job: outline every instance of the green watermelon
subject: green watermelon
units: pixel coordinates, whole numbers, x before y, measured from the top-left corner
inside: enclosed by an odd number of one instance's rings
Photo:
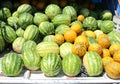
[[[47,54],[42,58],[41,63],[41,69],[45,76],[53,76],[51,77],[56,76],[60,73],[61,69],[61,65],[62,67],[61,62],[61,60],[59,56],[59,55],[53,53],[49,53]]]
[[[86,53],[83,58],[83,64],[88,74],[88,76],[99,76],[103,71],[102,59],[101,58],[99,54],[93,51],[90,51]]]
[[[21,37],[18,37],[13,41],[12,45],[12,49],[17,53],[21,53],[22,51],[22,47],[25,41],[25,38]]]
[[[4,21],[0,20],[0,28],[1,28],[5,27],[6,23]]]
[[[15,27],[17,30],[18,24],[18,18],[16,17],[9,17],[7,20],[8,24],[12,27]]]
[[[7,18],[10,17],[11,17],[11,13],[10,9],[9,9],[5,7],[3,7],[0,11],[0,20],[7,21]]]
[[[78,55],[71,53],[68,54],[63,58],[62,63],[62,69],[65,75],[70,76],[76,76],[80,73],[82,65],[82,62]]]
[[[17,36],[15,30],[11,27],[6,25],[5,28],[2,28],[2,32],[3,38],[4,38],[6,42],[11,43],[17,38]]]
[[[21,4],[17,9],[18,14],[27,13],[32,13],[32,6],[28,4]]]
[[[93,17],[89,16],[88,18],[87,16],[83,22],[83,28],[87,30],[93,30],[93,31],[97,29],[97,20]]]
[[[22,46],[22,53],[28,49],[32,49],[30,50],[34,51],[37,45],[35,41],[31,40],[28,40],[24,42]]]
[[[55,31],[53,23],[46,21],[42,22],[41,22],[39,26],[40,35],[41,34],[45,36],[46,35],[54,34],[54,30]]]
[[[19,37],[23,37],[24,33],[24,28],[23,30],[20,26],[16,31],[17,36]]]
[[[57,43],[53,42],[40,42],[38,45],[37,43],[36,50],[42,58],[43,57],[47,54],[50,53],[60,54],[59,53],[59,47]]]
[[[32,25],[27,26],[24,32],[24,33],[23,37],[27,40],[32,40],[37,41],[37,40],[39,37],[39,30],[37,26],[32,24]]]
[[[5,48],[5,43],[4,39],[0,34],[0,44],[1,42],[0,48],[0,52],[2,52]]]
[[[55,16],[52,20],[53,24],[56,26],[58,26],[62,24],[69,25],[71,22],[71,17],[67,14],[59,14]]]
[[[21,28],[26,29],[27,26],[32,24],[33,22],[33,16],[31,14],[27,13],[22,13],[21,15],[20,13],[18,20],[18,24]]]
[[[60,46],[60,55],[62,58],[66,56],[67,54],[72,53],[71,49],[73,44],[69,42],[65,42],[61,45]]]
[[[63,15],[64,14],[70,15],[72,21],[76,19],[77,19],[77,13],[74,7],[72,6],[65,6],[62,11]]]
[[[2,71],[5,76],[19,76],[23,69],[23,62],[21,58],[18,54],[14,53],[10,52],[12,53],[8,53],[3,56],[2,59],[1,65]]]
[[[23,51],[25,52],[22,53],[22,59],[26,68],[30,70],[38,70],[40,67],[41,58],[38,53],[34,51],[31,49],[27,49]]]
[[[46,35],[43,39],[42,41],[47,42],[54,42],[54,35]]]
[[[19,13],[16,11],[15,10],[12,14],[12,17],[17,17],[18,18],[19,17]]]
[[[51,19],[55,18],[53,17],[59,14],[61,14],[61,9],[58,5],[54,4],[49,4],[45,9],[45,14]]]
[[[34,16],[33,20],[35,24],[39,26],[40,23],[46,21],[48,21],[48,16],[47,15],[43,13],[38,12],[34,14]]]
[[[60,34],[64,35],[65,32],[70,29],[70,27],[64,24],[60,24],[62,25],[57,26],[55,30],[55,34]]]
[[[88,17],[90,13],[89,9],[85,8],[81,8],[79,11],[79,14],[84,15],[86,17]]]
[[[111,32],[112,31],[113,31],[115,24],[113,21],[109,20],[105,20],[101,22],[100,26],[100,30],[104,32],[102,33],[106,33],[107,34]]]
[[[105,10],[101,12],[100,15],[100,19],[103,20],[112,20],[112,16],[113,16],[112,12],[108,10]]]

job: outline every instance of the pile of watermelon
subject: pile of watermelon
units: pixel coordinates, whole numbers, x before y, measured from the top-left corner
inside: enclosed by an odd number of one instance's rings
[[[70,30],[70,27],[74,24],[79,24],[82,28],[82,32],[89,30],[95,32],[96,30],[96,36],[102,33],[106,34],[110,37],[114,37],[113,38],[109,38],[111,43],[111,44],[116,43],[120,43],[120,39],[119,35],[115,35],[120,33],[116,31],[113,32],[114,28],[114,23],[112,20],[112,16],[113,16],[111,12],[107,10],[95,11],[97,10],[90,10],[86,8],[78,9],[76,9],[76,6],[72,5],[66,5],[66,6],[62,8],[57,4],[49,4],[45,7],[44,11],[37,10],[36,8],[29,4],[21,4],[16,10],[12,11],[8,8],[3,6],[0,10],[0,44],[1,42],[0,49],[0,53],[3,53],[6,49],[11,47],[11,52],[6,53],[1,57],[2,59],[1,66],[2,64],[2,71],[5,76],[18,76],[22,73],[23,69],[27,69],[32,71],[41,70],[45,75],[46,76],[58,76],[62,70],[66,76],[77,76],[83,72],[87,72],[87,76],[101,76],[101,75],[104,71],[102,61],[102,57],[98,53],[94,51],[90,51],[86,50],[86,52],[84,56],[80,56],[77,54],[72,52],[72,47],[74,44],[74,42],[69,42],[66,40],[59,44],[53,40],[56,34],[60,34],[64,36],[64,33],[69,30]],[[80,21],[76,18],[80,15],[82,15],[85,17],[84,21]],[[90,43],[95,42],[93,38],[90,38]],[[86,68],[84,69],[86,70],[82,71],[82,67]]]

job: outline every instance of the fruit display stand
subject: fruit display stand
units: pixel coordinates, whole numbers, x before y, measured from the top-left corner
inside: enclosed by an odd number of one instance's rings
[[[38,84],[36,83],[43,84],[54,84],[52,83],[58,84],[56,83],[65,84],[77,84],[81,83],[84,84],[89,84],[87,83],[95,84],[100,83],[98,84],[120,83],[120,78],[117,77],[117,79],[111,78],[106,74],[105,67],[103,68],[104,65],[101,58],[104,57],[102,53],[97,52],[97,51],[91,54],[88,55],[90,56],[94,56],[85,60],[86,61],[79,59],[84,59],[81,54],[81,53],[84,54],[84,58],[86,52],[89,51],[88,46],[90,44],[90,40],[87,46],[85,42],[85,40],[87,36],[87,34],[84,36],[85,32],[84,31],[82,33],[82,26],[83,28],[82,22],[84,25],[84,29],[83,30],[92,30],[92,35],[93,34],[97,27],[101,26],[96,20],[95,18],[99,18],[106,19],[113,20],[108,22],[103,21],[102,26],[100,29],[107,33],[113,31],[111,30],[114,26],[114,31],[120,31],[120,18],[118,15],[114,15],[112,19],[112,13],[115,14],[112,10],[112,12],[107,11],[107,13],[110,13],[109,17],[105,16],[105,18],[103,17],[96,17],[95,13],[95,17],[88,17],[89,15],[90,13],[88,9],[82,9],[85,11],[79,11],[82,16],[83,13],[83,17],[79,19],[76,12],[75,13],[75,8],[69,7],[68,9],[64,9],[63,13],[67,13],[69,8],[72,12],[71,17],[67,14],[63,16],[62,15],[61,13],[61,16],[54,15],[56,16],[50,16],[54,14],[49,15],[50,10],[51,12],[51,9],[47,10],[48,12],[45,12],[45,7],[49,4],[45,5],[44,0],[20,0],[20,3],[15,2],[14,6],[12,11],[12,15],[11,16],[10,11],[5,8],[0,10],[1,18],[0,16],[0,21],[2,25],[0,25],[1,29],[0,30],[0,38],[4,39],[5,41],[1,41],[1,45],[3,43],[2,48],[0,45],[0,84],[2,83],[9,84],[7,83],[15,84],[13,83],[24,84]],[[82,45],[84,49],[80,54],[76,53],[77,52],[72,51],[73,47],[71,47],[71,45],[75,43],[74,39],[72,39],[71,43],[70,48],[69,47],[69,46],[62,48],[61,52],[64,51],[63,54],[67,53],[66,49],[71,49],[70,54],[71,56],[71,51],[75,55],[77,56],[75,61],[77,67],[73,68],[74,72],[79,74],[73,76],[69,76],[64,72],[62,63],[65,55],[63,57],[60,51],[59,47],[60,48],[62,41],[61,43],[57,43],[58,41],[45,43],[44,41],[45,36],[54,34],[55,36],[55,31],[54,26],[56,27],[62,23],[58,23],[60,22],[64,22],[62,24],[65,24],[66,29],[71,28],[72,30],[72,21],[76,20],[77,17],[78,23],[79,21],[78,26],[80,26],[81,30],[76,30],[75,31],[74,26],[72,31],[74,31],[76,36],[75,38],[77,38],[77,33],[79,38],[80,34],[81,34],[85,37],[80,40],[84,40],[83,45]],[[40,63],[42,58],[42,60],[43,60],[45,55],[48,51],[52,51],[52,53],[56,53],[59,57],[61,61],[59,62],[57,58],[57,61],[59,65],[57,66],[56,59],[55,60],[53,59],[49,61],[54,61],[54,64],[55,66],[51,67],[56,69],[56,66],[60,68],[58,69],[61,70],[57,76],[54,75],[53,77],[47,76],[45,74],[42,70]],[[7,66],[7,62],[11,59],[9,59],[5,60],[5,65],[4,64],[2,58],[6,54],[12,52],[16,53],[16,55],[21,56],[21,61],[17,60],[18,61],[16,64],[16,59],[14,63],[12,64],[17,66],[17,64],[23,65],[21,70],[21,66],[16,67],[22,72],[19,75],[14,73],[13,72],[11,77],[11,74],[12,70],[16,70],[15,66],[10,66],[11,65],[14,58],[8,64],[10,64],[9,67],[5,68],[3,66]],[[90,68],[91,66],[90,66],[86,68],[88,62],[94,61],[94,66],[92,63],[92,70],[93,75],[97,67],[97,70],[94,76],[90,76],[87,70],[87,68]],[[32,40],[33,42],[32,46],[31,47],[28,43],[27,48],[23,47],[23,45],[25,46],[27,45],[24,45],[26,40]],[[91,4],[89,7],[88,4],[86,4],[82,6],[85,7],[87,6],[90,10],[90,11],[94,8],[95,4]],[[40,15],[40,19],[41,21],[41,16],[45,18],[42,19],[45,20],[44,25],[39,23],[39,17],[35,17]],[[108,5],[108,0],[91,0],[95,3],[101,3],[105,1],[106,1]],[[60,7],[63,8],[68,4],[63,0],[60,0],[62,4]],[[118,35],[118,32],[117,34],[113,36],[118,40],[112,39],[116,42],[120,40],[116,35]],[[65,36],[69,36],[68,40],[66,38],[64,42],[69,40],[72,36],[67,35],[63,34],[65,39]],[[72,59],[71,64],[67,62],[68,66],[73,64],[74,59],[70,58]],[[56,6],[51,8],[56,8],[57,12],[58,12],[60,8]],[[108,25],[109,23],[111,29],[108,30],[103,28],[109,27]],[[18,33],[16,32],[18,26],[20,30],[23,30]],[[50,0],[47,2],[52,1],[58,3],[58,0]],[[28,68],[24,61],[28,61],[28,63],[29,67]],[[0,7],[4,6],[4,4],[1,4],[2,0],[0,0]],[[120,75],[120,74],[119,70],[118,72],[112,74],[118,75]],[[32,56],[34,58],[32,60],[28,59],[31,58],[28,56]],[[34,70],[30,70],[33,63],[32,69],[36,68],[37,67],[38,68]],[[24,53],[26,50],[28,54],[24,55]],[[46,73],[49,73],[49,71],[53,71],[48,68],[48,72]],[[110,0],[110,2],[114,3],[114,0]],[[13,18],[8,18],[12,16],[16,16]],[[97,33],[94,39],[97,41],[95,38],[97,38]],[[41,51],[46,51],[41,54],[40,50]],[[112,69],[114,72],[114,67],[112,65]],[[90,1],[88,0],[84,0],[89,3]],[[9,7],[10,6],[5,4],[5,6]],[[43,12],[43,14],[38,12],[41,11]],[[27,56],[26,59],[24,59],[24,56]],[[102,47],[101,48],[101,52],[103,52]],[[38,63],[38,58],[41,58],[39,61]],[[68,69],[72,67],[70,66],[69,67],[66,68]],[[119,65],[117,69],[117,71],[120,67]],[[119,13],[118,9],[117,8],[117,13]],[[79,2],[83,3],[83,0]],[[72,4],[73,7],[76,4]],[[38,9],[34,9],[35,6]],[[80,10],[76,8],[76,11]],[[31,31],[35,31],[32,34]],[[49,38],[45,39],[45,40],[49,40]],[[6,70],[6,73],[4,73],[4,70]],[[70,0],[72,2],[75,0]],[[17,8],[21,6],[22,4],[21,8]],[[57,18],[62,17],[62,19]],[[33,22],[33,18],[37,20],[34,20]],[[89,21],[91,25],[93,26],[89,25]],[[35,64],[37,60],[37,64],[33,65]],[[24,4],[24,3],[28,3],[29,4]],[[46,61],[44,62],[47,65]],[[92,15],[94,16],[94,12]],[[40,37],[39,39],[39,35],[41,35]],[[49,46],[47,45],[45,44],[49,44]],[[70,70],[72,73],[72,69]],[[10,0],[13,1],[14,3],[14,0]],[[88,18],[86,21],[87,16]],[[115,22],[115,25],[111,25],[114,24]],[[56,31],[59,32],[60,30]],[[41,45],[40,44],[36,43],[41,43]],[[54,6],[53,3],[52,6]],[[43,41],[44,44],[42,44]],[[111,54],[110,57],[112,57]],[[18,57],[15,58],[18,59]],[[111,61],[112,62],[110,59],[109,62]],[[30,3],[33,2],[35,3]],[[37,11],[38,13],[35,12]],[[23,18],[26,17],[28,18]],[[16,20],[19,19],[18,21]],[[103,23],[105,22],[106,24]],[[84,53],[82,52],[85,51]],[[81,63],[79,62],[82,61]],[[51,73],[54,74],[53,72]],[[6,41],[6,45],[5,44]]]
[[[111,79],[104,73],[102,73],[101,76],[97,77],[89,77],[84,73],[86,72],[82,71],[80,72],[82,73],[75,77],[69,77],[67,76],[61,71],[59,75],[55,77],[49,77],[45,76],[41,70],[36,71],[32,71],[24,69],[21,74],[17,77],[7,77],[3,75],[1,68],[1,57],[0,59],[0,83],[5,84],[3,83],[7,84],[11,83],[10,84],[16,83],[14,84],[80,84],[78,83],[85,84],[90,84],[88,83],[93,84],[112,84],[110,83],[116,84],[120,82],[120,79],[114,80],[115,79]],[[0,55],[0,56],[3,55],[8,52],[12,52],[14,51],[10,51],[9,49],[7,50]],[[82,68],[82,70],[85,70],[83,68]]]

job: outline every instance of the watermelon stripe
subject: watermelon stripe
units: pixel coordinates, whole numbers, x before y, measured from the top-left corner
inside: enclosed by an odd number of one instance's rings
[[[75,76],[79,74],[80,72],[82,63],[81,60],[78,55],[71,53],[68,54],[63,58],[62,63],[62,68],[64,73],[68,76]]]
[[[30,70],[38,70],[40,66],[41,57],[34,51],[33,53],[33,50],[29,49],[26,49],[25,52],[22,53],[22,57],[25,67]],[[31,65],[31,63],[32,63],[32,64]]]
[[[19,56],[18,54],[14,53],[7,53],[9,54],[5,54],[3,57],[2,62],[2,73],[3,71],[4,75],[9,76],[15,76],[19,75],[23,68],[22,63],[23,65],[22,60]]]
[[[41,22],[39,26],[39,30],[42,35],[49,35],[54,33],[54,27],[53,23],[51,23],[47,21],[43,22]]]
[[[23,4],[19,6],[17,10],[18,13],[20,14],[25,12],[32,13],[32,9],[31,5],[27,4]]]
[[[58,55],[53,53],[49,53],[43,57],[41,63],[41,69],[45,75],[50,76],[54,76],[58,75],[61,69],[61,61]]]
[[[0,52],[2,52],[5,48],[5,42],[2,36],[0,36],[0,41],[1,43],[0,48]]]
[[[38,38],[39,32],[38,27],[34,25],[29,25],[25,30],[24,34],[24,38],[28,40],[36,40],[34,39]]]
[[[95,52],[91,51],[89,52],[87,52],[84,57],[83,60],[84,65],[86,69],[89,76],[97,76],[101,74],[103,70],[102,61],[101,57],[99,56],[100,55]]]
[[[36,49],[40,56],[42,57],[48,53],[54,53],[59,54],[59,47],[56,43],[52,42],[43,42],[39,43],[36,47]]]
[[[16,38],[17,36],[15,30],[13,29],[9,26],[4,26],[6,27],[2,29],[2,33],[4,38],[8,43],[12,43]]]

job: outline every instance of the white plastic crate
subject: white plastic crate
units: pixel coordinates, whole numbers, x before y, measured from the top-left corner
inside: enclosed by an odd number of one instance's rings
[[[113,21],[115,24],[115,30],[120,31],[120,17],[115,15],[113,17]]]

